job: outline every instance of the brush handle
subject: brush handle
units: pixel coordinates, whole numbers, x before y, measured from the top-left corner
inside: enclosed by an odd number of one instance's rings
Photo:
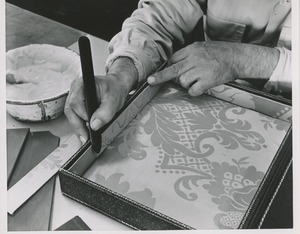
[[[82,73],[84,88],[84,92],[88,117],[89,123],[93,114],[98,108],[100,104],[98,100],[97,95],[95,80],[93,66],[91,50],[90,42],[88,38],[83,36],[78,39]],[[89,131],[92,148],[95,153],[99,153],[101,149],[102,140],[101,139],[101,132],[92,130],[89,125]]]

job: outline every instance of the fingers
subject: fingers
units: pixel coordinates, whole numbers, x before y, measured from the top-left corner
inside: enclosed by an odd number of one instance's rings
[[[79,79],[72,83],[68,97],[65,106],[65,113],[75,133],[84,144],[89,137],[89,133],[88,129],[86,125],[89,124],[90,128],[96,131],[98,130],[112,119],[116,113],[122,106],[126,99],[127,93],[123,91],[123,87],[118,79],[113,76],[111,77],[96,77],[96,86],[98,99],[102,101],[99,107],[93,114],[89,123],[88,122],[88,118],[86,110],[84,94],[83,83],[82,79]]]
[[[80,140],[83,145],[89,137],[88,132],[88,130],[86,126],[86,121],[84,120],[76,114],[73,110],[71,106],[70,95],[68,95],[64,110],[66,117],[67,117],[74,132]]]
[[[191,97],[192,96],[197,96],[202,95],[205,91],[206,90],[204,86],[202,81],[200,80],[196,82],[188,89],[188,92]]]
[[[85,102],[83,90],[83,84],[82,79],[78,79],[73,82],[72,82],[69,94],[67,98],[64,110],[66,117],[67,117],[74,132],[78,137],[82,143],[83,145],[89,137],[88,132],[86,125],[86,122],[88,119],[85,107]]]
[[[175,65],[172,65],[159,72],[156,73],[149,77],[148,76],[147,82],[151,85],[157,85],[168,81],[177,78],[179,75],[180,69],[178,64],[173,64]]]
[[[68,99],[69,100],[69,104],[75,113],[81,118],[86,121],[88,121],[88,118],[86,110],[84,94],[83,86],[83,82],[82,79],[75,80],[77,81],[72,82],[70,91]]]
[[[217,85],[214,81],[214,79],[198,78],[196,82],[188,89],[188,92],[190,96],[197,96],[201,95],[207,90]]]
[[[157,85],[171,80],[176,79],[178,80],[181,75],[194,68],[197,62],[193,57],[190,57],[191,54],[193,49],[193,46],[188,46],[173,54],[169,61],[171,65],[164,69],[164,70],[157,72],[149,77],[148,76],[147,82],[151,85]]]
[[[216,82],[211,71],[208,69],[206,64],[202,64],[202,69],[198,67],[191,61],[188,64],[183,60],[176,63],[161,71],[154,74],[147,79],[148,83],[152,85],[156,85],[173,79],[177,81],[180,85],[188,90],[189,95],[194,96],[198,96],[203,94],[206,90],[215,86]]]
[[[188,63],[188,61],[184,60],[183,60],[176,63],[175,63],[166,68],[161,71],[157,72],[154,74],[148,77],[147,82],[151,85],[156,85],[175,79],[179,78],[180,76],[189,70],[193,67],[193,63]]]
[[[99,130],[102,126],[108,123],[114,116],[120,107],[121,107],[125,100],[127,95],[119,84],[119,82],[113,78],[108,79],[110,80],[105,80],[105,81],[100,79],[98,83],[97,84],[98,89],[98,94],[101,98],[101,103],[99,107],[93,114],[90,121],[90,127],[95,131]]]

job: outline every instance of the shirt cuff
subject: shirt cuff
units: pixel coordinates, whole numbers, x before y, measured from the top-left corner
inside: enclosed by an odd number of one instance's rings
[[[279,50],[280,54],[278,62],[269,80],[264,87],[266,91],[276,94],[283,94],[281,95],[287,94],[291,94],[292,86],[292,82],[291,61],[291,51],[286,49],[282,47],[277,47],[275,48]]]

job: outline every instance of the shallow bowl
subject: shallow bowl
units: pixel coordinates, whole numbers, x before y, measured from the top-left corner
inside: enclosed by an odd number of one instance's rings
[[[47,44],[32,44],[27,46],[21,47],[11,50],[6,53],[6,74],[18,74],[18,71],[25,71],[24,73],[28,76],[30,69],[27,69],[26,66],[39,66],[39,64],[47,64],[41,66],[38,71],[42,74],[47,74],[47,72],[43,73],[44,66],[45,67],[53,66],[61,68],[61,70],[50,73],[49,77],[45,75],[47,81],[52,85],[38,86],[35,91],[35,86],[32,86],[33,94],[36,91],[43,94],[38,96],[24,94],[29,90],[25,88],[17,88],[21,84],[12,84],[6,80],[6,109],[9,114],[16,119],[23,121],[45,121],[57,118],[58,117],[63,114],[64,107],[69,90],[71,82],[81,76],[80,58],[78,54],[66,48]],[[14,77],[23,76],[22,72],[19,72],[21,74]],[[53,82],[48,79],[53,79],[56,78]],[[57,74],[60,74],[56,77],[53,77]]]

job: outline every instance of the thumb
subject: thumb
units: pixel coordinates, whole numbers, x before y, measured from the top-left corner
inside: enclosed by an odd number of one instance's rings
[[[116,102],[113,98],[103,98],[99,108],[95,111],[91,118],[90,123],[90,127],[95,131],[96,131],[101,128],[101,127],[107,123],[113,118],[117,111],[117,107]]]

